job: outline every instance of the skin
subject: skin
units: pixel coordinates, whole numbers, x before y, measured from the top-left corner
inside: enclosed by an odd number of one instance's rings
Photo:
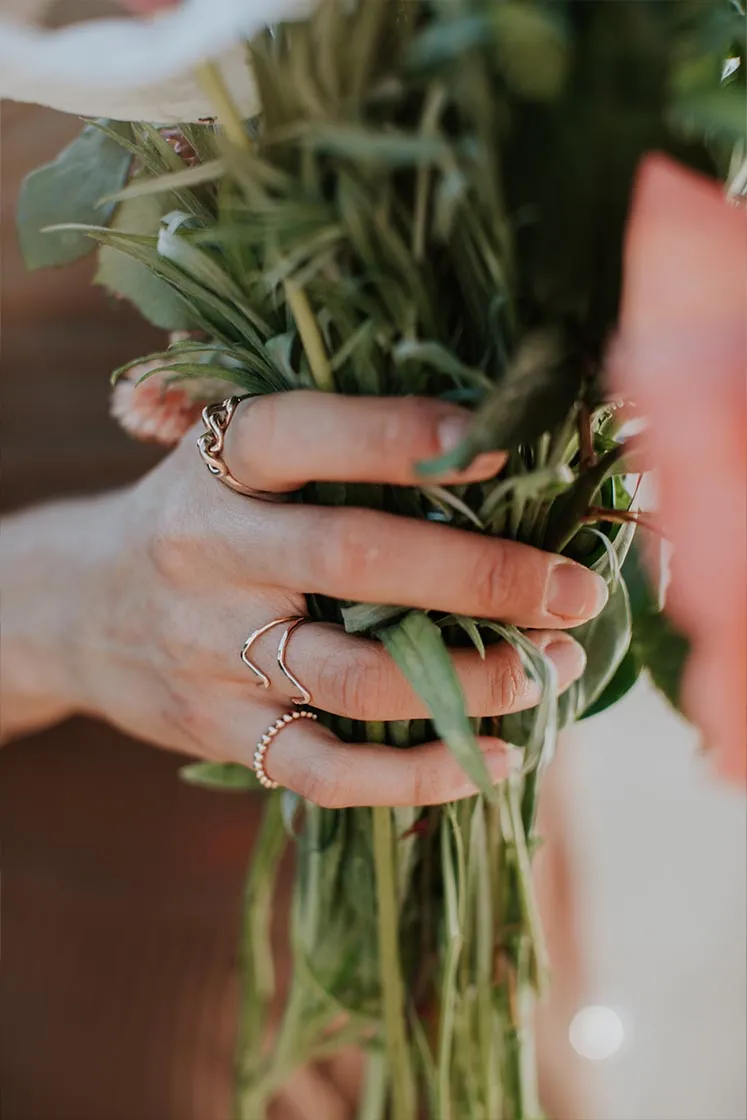
[[[44,508],[9,519],[3,533],[5,572],[3,715],[7,737],[79,712],[92,713],[143,739],[203,758],[251,763],[256,742],[275,719],[291,708],[292,688],[273,665],[281,629],[264,636],[252,651],[273,682],[264,692],[238,656],[247,634],[274,618],[305,613],[305,593],[318,593],[365,602],[383,602],[502,619],[534,630],[533,639],[555,663],[562,688],[583,672],[584,652],[563,630],[595,615],[607,598],[601,578],[571,562],[519,544],[367,510],[319,508],[283,502],[282,495],[310,480],[407,484],[416,481],[414,465],[460,440],[469,418],[467,412],[441,402],[413,399],[355,399],[297,391],[242,403],[229,426],[224,456],[231,473],[248,487],[278,495],[279,501],[256,500],[234,493],[209,474],[196,452],[196,429],[156,469],[130,489],[96,499]],[[405,752],[376,745],[346,746],[318,724],[299,720],[274,739],[265,763],[268,776],[322,806],[428,804],[468,796],[475,790],[444,746],[436,743]],[[288,666],[312,693],[315,707],[360,721],[423,717],[427,711],[381,646],[332,626],[309,623],[296,630],[287,646]],[[461,650],[454,656],[471,715],[494,715],[529,707],[539,699],[511,649],[497,645],[483,662],[475,651]],[[516,760],[501,742],[480,741],[494,779],[507,777]],[[477,462],[461,480],[492,477],[503,459],[493,454]]]
[[[744,206],[727,202],[719,185],[654,154],[642,162],[628,226],[619,338],[611,360],[619,392],[633,399],[647,421],[648,458],[657,466],[660,524],[674,547],[668,609],[692,642],[693,652],[685,671],[684,702],[688,715],[700,727],[719,773],[742,787],[747,786],[747,319],[746,315],[747,235]]]

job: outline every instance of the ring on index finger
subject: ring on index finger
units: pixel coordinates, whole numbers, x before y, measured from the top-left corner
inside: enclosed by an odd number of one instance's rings
[[[243,401],[249,399],[248,395],[230,397],[221,402],[208,405],[203,409],[202,418],[207,430],[198,437],[197,443],[200,455],[211,474],[236,493],[263,501],[280,501],[283,497],[267,491],[256,490],[242,483],[231,474],[223,458],[223,452],[226,432],[238,405]]]

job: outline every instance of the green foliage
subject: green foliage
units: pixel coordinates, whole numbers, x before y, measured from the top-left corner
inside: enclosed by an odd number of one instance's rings
[[[643,155],[655,147],[705,172],[723,167],[743,126],[744,66],[722,83],[723,60],[744,46],[744,17],[730,0],[370,0],[352,4],[327,0],[310,17],[259,37],[249,50],[264,115],[246,128],[247,148],[238,150],[210,126],[183,126],[201,165],[188,171],[155,128],[137,124],[126,136],[103,124],[98,131],[139,162],[114,225],[72,207],[53,214],[79,248],[85,231],[101,245],[106,283],[167,324],[173,305],[209,336],[208,350],[180,355],[174,377],[224,372],[254,394],[307,386],[358,395],[419,394],[462,402],[475,410],[473,427],[462,447],[436,463],[422,464],[422,487],[310,486],[302,500],[383,509],[563,551],[603,574],[610,587],[610,601],[599,618],[574,632],[589,657],[582,679],[557,701],[553,667],[521,632],[493,620],[430,617],[395,606],[310,600],[312,615],[381,638],[431,712],[432,722],[482,793],[464,804],[412,814],[270,805],[266,838],[246,906],[266,915],[268,883],[287,827],[298,831],[298,872],[293,917],[294,979],[280,1035],[270,1056],[263,1050],[261,959],[249,962],[239,1115],[254,1120],[294,1065],[362,1037],[377,1047],[370,1117],[414,1120],[410,1076],[435,1116],[515,1120],[540,1115],[534,1073],[524,1045],[545,960],[528,867],[539,767],[552,753],[558,727],[620,698],[642,668],[675,700],[685,645],[665,622],[628,553],[634,517],[621,478],[626,451],[615,443],[601,359],[618,307],[624,229],[634,174]],[[501,719],[468,720],[448,647],[510,642],[542,689],[536,709]],[[525,774],[495,791],[476,743],[479,734],[498,734],[525,747]],[[435,734],[426,721],[367,726],[329,719],[351,746],[368,739],[399,748],[415,747]],[[501,446],[512,453],[498,479],[446,488],[431,484],[435,471],[466,466],[478,453]],[[186,776],[229,786],[248,772],[198,763]],[[150,270],[158,295],[139,296],[141,270]],[[257,944],[266,948],[267,931],[251,927]],[[242,137],[242,122],[231,120],[230,135]]]
[[[17,223],[21,249],[27,268],[33,269],[70,263],[93,250],[94,244],[79,229],[46,233],[46,227],[63,223],[105,223],[114,211],[113,202],[102,202],[102,197],[117,190],[124,181],[131,163],[131,154],[110,135],[90,123],[52,162],[31,172],[23,182],[18,202]],[[130,136],[131,125],[109,121],[108,126],[112,133],[126,138]]]
[[[124,252],[113,244],[101,246],[98,256],[99,260],[95,281],[117,297],[126,299],[138,309],[145,319],[157,327],[171,331],[192,329],[195,324],[188,305],[167,282],[158,276],[143,262]],[[158,234],[163,211],[157,197],[136,195],[130,196],[118,206],[110,228],[119,233]]]
[[[188,764],[180,768],[180,777],[188,783],[210,789],[217,789],[229,791],[243,791],[250,790],[257,791],[259,787],[253,770],[238,764],[226,763],[197,762]]]
[[[495,797],[493,783],[466,713],[464,695],[440,629],[424,612],[412,611],[396,624],[379,631],[379,636],[396,663],[416,692],[429,708],[435,729],[465,771],[489,800]]]

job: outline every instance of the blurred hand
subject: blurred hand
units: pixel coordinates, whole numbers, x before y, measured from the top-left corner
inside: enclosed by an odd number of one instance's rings
[[[273,680],[265,692],[238,656],[247,635],[276,617],[306,614],[305,593],[491,617],[534,629],[533,639],[555,663],[562,688],[583,671],[584,652],[561,630],[593,616],[607,599],[602,578],[571,562],[510,541],[491,539],[445,526],[362,509],[328,508],[251,499],[232,492],[209,474],[199,457],[194,432],[138,485],[98,506],[94,545],[82,554],[77,581],[87,597],[68,660],[75,677],[76,707],[102,716],[139,737],[201,757],[250,764],[257,740],[288,707],[293,688],[273,666],[281,627],[262,637],[250,654]],[[227,430],[224,458],[233,476],[254,489],[281,494],[312,480],[413,484],[413,463],[436,455],[461,439],[470,414],[442,402],[414,399],[357,399],[295,391],[241,403]],[[284,729],[271,744],[265,764],[269,777],[322,805],[434,803],[470,795],[474,789],[443,744],[402,751],[380,746],[345,746],[319,725],[303,719]],[[287,647],[288,667],[310,691],[316,708],[359,721],[425,718],[427,711],[379,642],[349,635],[337,626],[310,623],[295,630]],[[535,705],[539,697],[508,645],[492,646],[484,662],[471,649],[453,655],[472,716],[494,715]],[[486,761],[496,781],[508,775],[512,761],[503,743],[482,739]],[[501,465],[500,455],[480,458],[461,480],[491,477]]]
[[[694,647],[684,686],[688,713],[701,727],[724,775],[741,782],[747,781],[747,323],[745,295],[747,276],[747,226],[744,209],[727,203],[719,186],[659,156],[650,156],[641,168],[628,232],[620,332],[614,363],[619,392],[634,399],[648,421],[649,460],[658,467],[662,526],[675,548],[669,604],[673,616],[692,640]]]

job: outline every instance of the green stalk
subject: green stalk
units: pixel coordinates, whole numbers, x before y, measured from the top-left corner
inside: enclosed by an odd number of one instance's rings
[[[363,1088],[357,1114],[357,1120],[385,1120],[388,1091],[388,1072],[386,1059],[384,1053],[377,1050],[369,1052]]]
[[[293,280],[287,279],[284,285],[287,302],[293,315],[314,380],[318,388],[327,391],[335,391],[334,379],[322,338],[305,293]],[[216,109],[218,120],[231,144],[239,150],[251,151],[251,142],[240,114],[230,95],[219,69],[214,63],[204,62],[196,68],[198,82]]]
[[[219,68],[210,61],[199,64],[196,68],[197,81],[216,110],[218,120],[230,143],[239,150],[251,151],[251,143],[240,114],[229,93]]]
[[[335,390],[334,378],[321,334],[305,293],[294,280],[287,279],[284,286],[287,301],[295,321],[314,381],[320,390],[331,392]]]
[[[243,897],[242,934],[240,953],[242,982],[236,1063],[237,1077],[235,1112],[238,1117],[247,1117],[246,1099],[252,1079],[257,1075],[253,1063],[261,1053],[266,1037],[268,1008],[275,989],[270,927],[277,868],[287,844],[287,837],[281,815],[279,797],[271,797],[267,801],[261,829],[257,839]]]
[[[392,1120],[416,1120],[414,1089],[405,1014],[405,1000],[398,941],[398,913],[393,832],[391,810],[385,807],[374,807],[372,811],[373,845],[377,898],[377,913],[380,973],[386,1048],[392,1085]]]

